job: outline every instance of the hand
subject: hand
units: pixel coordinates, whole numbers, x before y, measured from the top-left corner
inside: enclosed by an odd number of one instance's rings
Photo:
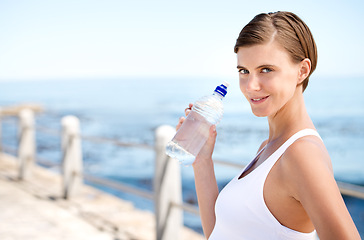
[[[195,165],[201,162],[211,161],[212,163],[212,155],[213,153],[216,140],[217,134],[215,125],[212,125],[209,130],[209,136],[206,142],[202,148],[199,153],[196,157],[196,159],[192,165],[196,166]]]
[[[214,125],[212,125],[209,130],[209,136],[205,144],[202,148],[197,156],[195,162],[192,164],[194,165],[199,162],[211,160],[209,161],[212,161],[212,156],[216,140],[217,133],[216,130],[216,126]],[[176,127],[177,132],[178,130],[186,119],[185,117],[181,117]],[[187,116],[190,112],[194,104],[190,103],[188,108],[185,109],[185,116]]]

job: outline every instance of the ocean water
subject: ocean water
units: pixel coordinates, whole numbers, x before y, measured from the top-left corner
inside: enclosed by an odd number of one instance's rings
[[[212,93],[215,87],[226,80],[231,84],[224,102],[225,110],[223,119],[217,128],[218,136],[213,158],[238,163],[247,164],[252,158],[263,140],[267,139],[268,129],[266,118],[257,118],[251,113],[249,105],[240,92],[237,79],[220,79],[176,78],[144,78],[98,79],[0,82],[0,106],[5,106],[31,102],[43,105],[47,111],[38,115],[36,121],[38,126],[60,130],[60,118],[66,115],[74,115],[80,118],[82,135],[105,137],[127,142],[153,144],[154,140],[154,130],[162,124],[175,125],[189,103],[202,96]],[[333,164],[335,176],[337,180],[364,185],[364,94],[364,78],[329,78],[313,76],[305,93],[306,106],[330,154]],[[152,190],[152,182],[154,170],[154,150],[134,148],[122,148],[107,144],[99,144],[83,141],[84,167],[86,173],[104,177],[134,185],[141,188]],[[51,135],[37,131],[37,157],[59,164],[61,157],[59,136]],[[184,201],[196,203],[192,168],[182,166],[183,188]],[[14,121],[4,120],[2,129],[3,145],[15,146],[17,130]],[[221,189],[240,169],[216,165],[216,174],[219,186]],[[364,201],[354,201],[348,198],[347,202],[353,203],[355,211],[352,215],[360,231],[364,234]],[[153,203],[127,194],[97,186],[124,198],[132,200],[139,207],[153,210]],[[199,230],[199,220],[187,214],[185,224]]]

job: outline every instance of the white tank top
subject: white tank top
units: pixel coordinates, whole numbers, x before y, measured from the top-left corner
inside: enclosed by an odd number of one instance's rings
[[[298,132],[292,136],[261,164],[255,169],[239,180],[241,173],[229,182],[220,193],[217,199],[215,206],[216,221],[215,226],[209,240],[277,240],[310,240],[317,239],[316,231],[309,233],[304,233],[293,230],[280,224],[270,211],[266,205],[263,196],[263,187],[268,174],[275,163],[292,143],[303,136],[314,135],[321,139],[318,133],[312,129],[305,129]],[[249,167],[250,163],[244,170]]]

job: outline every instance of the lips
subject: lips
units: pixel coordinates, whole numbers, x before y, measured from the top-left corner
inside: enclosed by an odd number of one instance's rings
[[[254,103],[260,103],[266,100],[269,96],[270,95],[263,97],[259,97],[251,98],[251,101]]]

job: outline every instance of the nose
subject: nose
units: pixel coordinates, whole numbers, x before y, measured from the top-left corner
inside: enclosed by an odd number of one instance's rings
[[[261,88],[260,82],[258,78],[256,78],[258,77],[252,74],[250,74],[247,79],[246,81],[246,85],[245,87],[248,92],[252,92],[259,91]]]

